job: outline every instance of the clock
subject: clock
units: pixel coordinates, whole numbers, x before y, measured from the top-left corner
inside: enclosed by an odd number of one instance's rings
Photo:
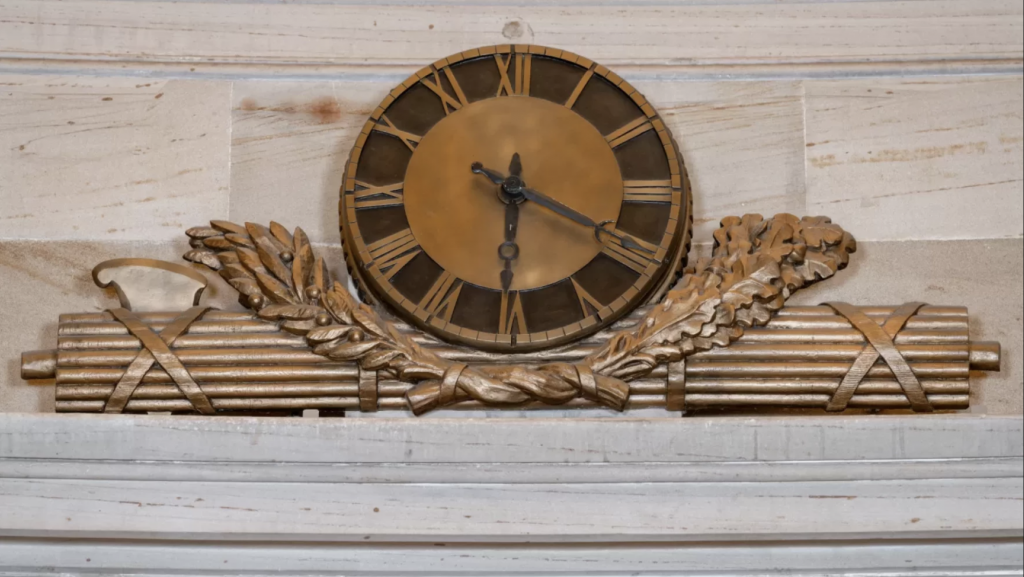
[[[343,243],[351,276],[365,301],[383,303],[401,318],[442,339],[488,351],[523,352],[556,346],[590,335],[665,292],[683,267],[691,228],[691,196],[684,166],[670,133],[654,108],[629,84],[603,66],[561,50],[528,45],[477,48],[440,60],[414,74],[385,97],[365,124],[350,155],[341,192],[340,217]]]

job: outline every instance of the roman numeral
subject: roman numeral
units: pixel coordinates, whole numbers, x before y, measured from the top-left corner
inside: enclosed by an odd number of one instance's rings
[[[510,95],[514,94],[512,84],[508,75],[508,68],[513,59],[513,55],[509,55],[507,59],[503,59],[500,54],[495,54],[494,57],[496,61],[500,75],[500,79],[497,96],[502,96],[504,94]]]
[[[528,96],[530,92],[532,58],[532,54],[516,54],[516,71],[515,88],[516,94]]]
[[[431,287],[419,303],[419,307],[423,309],[431,316],[437,316],[450,323],[463,283],[447,271],[444,271]],[[454,290],[451,289],[454,283]]]
[[[527,334],[529,331],[526,325],[521,300],[520,293],[516,292],[510,295],[508,291],[503,291],[501,297],[501,306],[499,322],[499,334],[512,335],[515,328],[517,334]],[[513,301],[510,308],[510,299]]]
[[[615,148],[648,131],[654,128],[651,122],[645,117],[641,117],[631,122],[607,135],[606,138],[612,148]]]
[[[374,127],[374,130],[394,136],[398,138],[411,150],[415,150],[415,148],[419,143],[422,137],[397,128],[386,116],[382,114],[381,119]]]
[[[416,256],[421,252],[418,243],[410,229],[405,229],[368,245],[367,248],[373,260],[370,264],[376,264],[379,270],[383,273],[385,278],[389,280],[393,277]]]
[[[455,93],[454,99],[444,88],[441,83],[436,69],[434,70],[432,82],[428,77],[424,77],[421,82],[440,97],[446,115],[458,110],[469,102],[450,68],[444,67],[444,72]]]
[[[529,95],[529,89],[531,73],[532,55],[528,55],[518,54],[514,55],[516,61],[515,78],[515,82],[514,86],[508,74],[508,69],[513,59],[511,53],[506,60],[499,54],[494,54],[500,76],[500,80],[498,89],[497,96],[508,95]]]
[[[596,313],[602,309],[604,305],[603,305],[577,282],[574,278],[570,277],[571,281],[580,304],[583,315],[586,317]],[[589,312],[592,309],[594,313]]]
[[[629,202],[640,202],[671,203],[673,191],[671,187],[671,180],[626,180],[624,183],[624,201]]]
[[[354,191],[354,205],[355,209],[388,207],[395,206],[402,206],[404,203],[403,190],[404,186],[403,182],[385,185],[373,185],[357,180],[354,184],[364,189]],[[373,199],[372,197],[384,195],[384,198]]]
[[[568,100],[566,101],[565,106],[568,108],[572,108],[594,73],[594,69],[593,67],[587,70],[574,89]]]
[[[639,245],[650,251],[650,253],[642,253],[622,246],[621,241],[611,236],[605,236],[604,248],[602,250],[603,253],[636,272],[642,274],[647,267],[653,260],[653,256],[658,250],[657,246],[629,235],[631,239]],[[616,229],[615,232],[626,237],[626,234]]]

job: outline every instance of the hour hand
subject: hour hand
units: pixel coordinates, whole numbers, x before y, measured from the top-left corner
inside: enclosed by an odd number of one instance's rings
[[[510,163],[509,170],[510,175],[515,176],[521,176],[522,170],[522,166],[520,157],[518,153],[514,153]]]
[[[487,177],[495,184],[503,184],[506,180],[505,176],[495,171],[486,168],[479,162],[474,162],[471,166],[472,173],[483,175]]]

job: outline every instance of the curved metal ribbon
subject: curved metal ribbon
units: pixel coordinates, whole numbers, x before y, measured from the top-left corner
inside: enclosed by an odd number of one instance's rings
[[[907,303],[897,308],[881,326],[864,314],[861,310],[846,303],[836,302],[822,303],[831,308],[844,317],[859,331],[863,334],[868,343],[854,362],[827,406],[827,411],[844,411],[870,369],[880,357],[888,364],[910,403],[913,410],[920,412],[931,412],[933,408],[915,374],[892,340],[902,329],[906,323],[925,303]]]
[[[581,396],[587,399],[592,400],[600,401],[600,396],[597,385],[596,379],[590,367],[583,364],[577,364],[575,365],[581,387]]]
[[[454,363],[445,370],[438,392],[438,406],[444,406],[453,402],[455,399],[457,384],[462,372],[466,368],[466,364],[460,363]]]
[[[104,411],[108,413],[118,413],[122,412],[135,389],[155,362],[159,363],[192,404],[195,409],[204,414],[214,414],[215,410],[205,394],[169,347],[192,323],[200,318],[211,307],[197,306],[189,309],[176,318],[157,335],[132,312],[123,308],[110,309],[109,312],[126,327],[130,334],[139,339],[143,348],[132,362],[108,399]]]

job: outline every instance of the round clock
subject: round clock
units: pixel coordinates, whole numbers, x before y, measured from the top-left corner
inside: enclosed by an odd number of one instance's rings
[[[634,88],[604,67],[568,52],[536,46],[513,45],[475,49],[443,59],[417,72],[390,93],[368,119],[352,151],[341,192],[340,219],[348,267],[364,299],[384,302],[400,317],[445,340],[493,351],[522,352],[559,345],[594,333],[650,299],[660,297],[682,268],[691,227],[690,191],[679,152],[658,113]]]

